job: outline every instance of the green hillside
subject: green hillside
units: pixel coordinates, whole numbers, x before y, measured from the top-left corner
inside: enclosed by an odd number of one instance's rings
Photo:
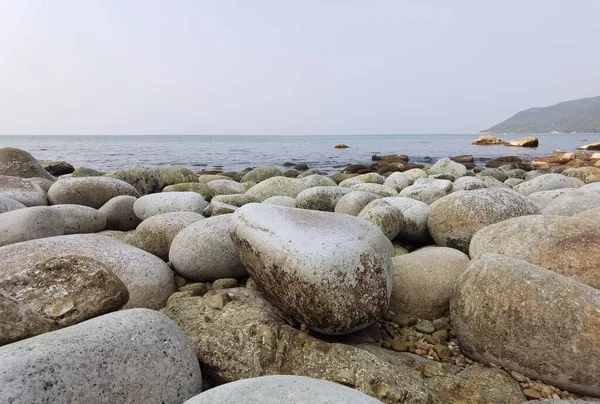
[[[512,117],[482,132],[493,133],[548,133],[552,132],[571,133],[600,133],[600,97],[593,97],[563,102],[547,107],[540,107],[532,108],[519,112]]]

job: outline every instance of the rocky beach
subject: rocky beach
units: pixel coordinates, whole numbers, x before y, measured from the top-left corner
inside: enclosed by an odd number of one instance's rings
[[[538,147],[539,139],[530,137],[507,141],[486,134],[472,142],[483,149],[489,145],[505,145],[506,155],[482,162],[468,153],[415,163],[405,154],[380,154],[327,173],[296,160],[237,171],[211,170],[196,171],[180,166],[139,165],[107,172],[62,161],[39,160],[26,150],[9,147],[0,148],[0,403],[251,403],[466,403],[581,402],[600,401],[600,154],[600,144],[586,144],[577,152],[560,151],[530,160],[511,154],[512,149]]]

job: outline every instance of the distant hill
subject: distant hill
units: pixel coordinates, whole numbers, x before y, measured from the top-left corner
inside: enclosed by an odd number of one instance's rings
[[[540,107],[532,108],[519,112],[512,117],[486,130],[482,131],[484,133],[548,133],[552,132],[569,133],[600,133],[600,97],[592,97],[563,102],[547,107]]]

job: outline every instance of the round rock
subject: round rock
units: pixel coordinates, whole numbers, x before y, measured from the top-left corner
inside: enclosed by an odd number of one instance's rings
[[[0,148],[0,175],[13,176],[23,178],[29,178],[34,177],[45,178],[53,181],[57,179],[47,172],[34,157],[29,153],[21,149],[9,147]]]
[[[25,205],[17,201],[7,197],[1,196],[0,197],[0,213],[3,213],[19,209],[22,209],[26,207]]]
[[[307,189],[299,193],[295,200],[295,207],[297,208],[315,210],[333,212],[337,203],[341,198],[343,196],[351,191],[347,188],[335,186],[325,186],[323,187],[315,187]]]
[[[63,235],[65,230],[65,220],[61,212],[53,207],[41,206],[15,210],[0,214],[0,246],[3,246],[29,240],[55,236]]]
[[[431,239],[427,228],[427,223],[428,217],[431,211],[431,207],[424,203],[410,198],[400,197],[391,197],[382,199],[396,207],[402,214],[404,219],[399,233],[396,238],[397,239],[404,242],[422,244]]]
[[[105,214],[93,208],[81,205],[67,204],[62,205],[55,205],[51,207],[59,210],[62,214],[64,218],[64,234],[95,233],[106,229],[107,219]]]
[[[583,182],[574,178],[567,177],[561,174],[550,173],[541,175],[527,181],[516,186],[514,190],[524,195],[528,195],[536,192],[554,190],[564,188],[576,188],[584,184]]]
[[[136,167],[132,167],[120,169],[113,173],[107,175],[107,176],[121,180],[133,186],[138,191],[140,195],[146,195],[152,193],[160,192],[164,185],[164,179],[162,171],[159,167],[151,166],[140,166]]]
[[[136,229],[136,246],[166,261],[168,260],[170,246],[173,240],[178,233],[186,227],[199,220],[204,220],[203,216],[197,213],[191,212],[172,212],[153,216],[143,221]]]
[[[393,240],[397,236],[401,229],[404,219],[402,212],[398,208],[383,200],[374,200],[367,205],[360,213],[357,217],[368,221],[377,225],[384,234],[389,240]]]
[[[112,198],[101,207],[98,210],[105,215],[107,219],[106,230],[114,230],[125,231],[134,230],[142,221],[134,214],[133,205],[138,199],[132,196],[122,195]]]
[[[133,205],[133,209],[137,217],[143,220],[155,215],[173,212],[192,212],[201,214],[208,204],[201,195],[194,192],[167,192],[141,196]]]
[[[377,199],[381,199],[381,196],[376,194],[360,191],[352,191],[342,196],[337,203],[334,208],[334,212],[339,213],[348,214],[354,216],[358,216],[363,209],[371,202]]]
[[[118,179],[105,177],[81,177],[77,178],[68,178],[60,179],[54,183],[48,192],[48,199],[51,204],[75,204],[87,206],[97,209],[116,196],[123,195],[138,197],[139,193],[134,187],[127,183]]]
[[[41,187],[29,180],[16,177],[0,175],[0,196],[12,199],[26,206],[39,206],[48,205],[46,194]]]

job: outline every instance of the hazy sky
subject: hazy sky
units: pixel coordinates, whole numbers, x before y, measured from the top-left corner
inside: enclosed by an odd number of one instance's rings
[[[401,1],[301,0],[194,1],[60,0],[0,0],[0,134],[359,134],[382,133],[473,133],[488,127],[527,107],[550,105],[565,100],[600,95],[600,0]]]

